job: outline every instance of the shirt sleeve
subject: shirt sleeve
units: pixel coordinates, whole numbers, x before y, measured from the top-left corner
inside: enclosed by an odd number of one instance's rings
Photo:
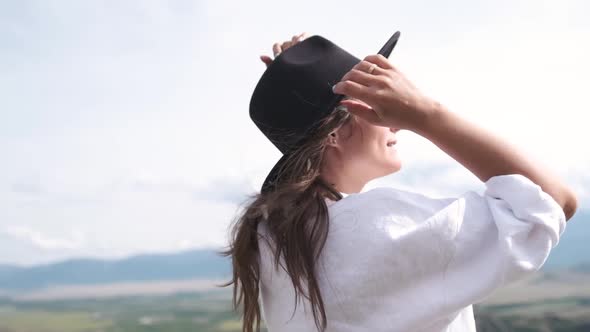
[[[486,188],[483,196],[473,191],[467,192],[440,211],[442,215],[448,217],[454,228],[451,234],[454,252],[442,274],[442,291],[447,309],[456,310],[484,300],[497,288],[511,282],[525,277],[540,269],[547,259],[550,252],[558,243],[560,237],[565,230],[566,220],[563,210],[556,201],[539,186],[521,174],[510,174],[491,177],[485,183]],[[440,201],[448,204],[448,198]]]

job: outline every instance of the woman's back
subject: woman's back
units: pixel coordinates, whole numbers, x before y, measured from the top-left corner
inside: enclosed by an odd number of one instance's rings
[[[486,183],[486,190],[482,196],[472,190],[456,198],[433,198],[417,193],[386,187],[350,195],[337,202],[329,201],[330,226],[328,239],[317,263],[317,276],[326,310],[329,331],[476,331],[471,304],[480,302],[498,287],[523,277],[539,269],[565,229],[566,222],[564,212],[554,199],[527,178],[519,174],[493,176]],[[271,249],[266,242],[259,240],[261,256],[261,294],[263,316],[269,331],[312,331],[316,330],[309,302],[301,297],[296,309],[294,288],[288,276],[282,268],[274,269]],[[266,236],[265,223],[260,223],[259,235]]]

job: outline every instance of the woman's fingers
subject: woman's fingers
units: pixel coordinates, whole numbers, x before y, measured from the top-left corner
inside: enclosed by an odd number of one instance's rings
[[[381,68],[386,69],[394,69],[395,71],[395,67],[393,65],[387,58],[380,54],[373,54],[365,57],[364,61],[365,61],[376,64]]]
[[[385,76],[387,76],[387,70],[383,69],[377,65],[364,60],[358,63],[341,78],[340,82],[336,84],[334,92],[337,93],[344,94],[351,97],[364,100],[369,92],[371,91],[366,88],[373,87],[381,87]],[[374,67],[371,73],[368,72],[370,67]],[[339,83],[343,83],[338,87]],[[355,95],[348,94],[350,93],[355,94]],[[342,93],[337,91],[343,91]]]
[[[281,43],[280,42],[274,43],[272,48],[273,50],[273,54],[275,58],[282,52],[303,40],[308,37],[307,36],[307,32],[303,32],[303,33],[296,35],[292,36],[292,39]],[[265,59],[262,61],[266,63]]]
[[[387,62],[383,62],[384,57],[381,55],[366,56],[366,58],[358,63],[341,78],[341,82],[350,81],[363,86],[366,88],[374,88],[362,90],[360,87],[353,85],[343,87],[346,89],[352,89],[346,91],[345,95],[348,95],[347,93],[357,93],[374,94],[375,88],[380,89],[385,87],[388,81],[392,80],[392,75],[396,75],[394,70],[391,64]],[[349,96],[363,100],[365,99],[360,96],[356,95],[350,95]],[[381,66],[389,67],[386,69],[382,68]]]
[[[341,80],[342,81],[348,80],[356,82],[365,86],[373,86],[378,85],[380,80],[379,76],[375,75],[375,69],[371,75],[365,71],[353,68],[342,77]]]
[[[292,37],[291,41],[286,41],[281,43],[279,42],[274,43],[272,47],[273,54],[275,58],[281,53],[288,48],[307,38],[307,33],[303,31],[303,33],[296,35]],[[270,57],[265,55],[261,55],[259,59],[268,66],[272,63],[273,59]]]
[[[379,114],[367,104],[359,100],[345,99],[340,102],[340,104],[346,107],[348,111],[355,115],[359,116],[371,123],[375,125],[382,125],[383,122]]]
[[[283,42],[281,46],[282,50],[283,51],[284,51],[290,47],[291,47],[292,44],[291,41],[287,41]]]
[[[366,73],[373,76],[382,75],[386,74],[387,70],[382,68],[377,64],[364,60],[362,60],[353,67],[353,68]],[[371,72],[370,74],[368,70],[371,70],[371,67],[374,67]]]
[[[278,42],[273,44],[273,53],[274,57],[278,56],[279,53],[282,52],[282,48],[280,42],[279,44]]]
[[[262,62],[266,64],[266,66],[268,66],[272,63],[273,59],[270,57],[266,55],[261,55],[260,58],[262,61]]]
[[[371,98],[370,97],[367,87],[359,83],[349,80],[344,80],[346,81],[341,81],[337,83],[333,86],[333,92],[339,94],[345,95],[354,98],[362,100],[367,100],[367,97]]]
[[[300,42],[304,40],[308,37],[308,34],[305,32],[303,32],[297,35],[296,36],[296,42]]]

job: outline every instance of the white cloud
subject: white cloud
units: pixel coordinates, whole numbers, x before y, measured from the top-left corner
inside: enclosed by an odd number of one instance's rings
[[[271,1],[250,3],[216,2],[160,2],[110,3],[22,1],[0,4],[0,92],[0,149],[4,162],[0,164],[0,228],[4,237],[0,262],[38,262],[78,255],[117,256],[138,252],[225,244],[226,229],[240,200],[257,189],[281,154],[250,122],[247,107],[250,95],[264,68],[257,55],[270,54],[272,43],[303,31],[326,36],[359,57],[375,52],[395,29],[403,34],[391,58],[418,87],[462,115],[498,133],[564,177],[588,204],[590,158],[584,145],[588,138],[585,111],[590,109],[585,90],[590,83],[589,45],[588,4],[583,1],[421,1],[405,2],[378,1],[370,15],[358,15],[358,1],[300,3],[287,14]],[[399,132],[398,150],[404,163],[401,173],[377,180],[370,185],[395,185],[437,195],[450,195],[482,185],[474,176],[431,143],[411,132]],[[20,247],[19,255],[2,254]],[[73,225],[81,234],[70,233]]]
[[[83,247],[85,243],[85,234],[79,230],[71,231],[69,238],[64,238],[52,237],[30,228],[26,226],[9,225],[4,227],[2,231],[4,234],[29,243],[40,249],[46,250],[65,249],[73,250],[74,249],[79,249]]]

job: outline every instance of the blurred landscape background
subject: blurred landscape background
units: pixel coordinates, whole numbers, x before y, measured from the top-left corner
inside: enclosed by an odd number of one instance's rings
[[[29,331],[67,332],[100,331],[241,331],[240,314],[231,307],[232,288],[219,286],[230,280],[230,263],[228,259],[217,254],[214,249],[200,249],[171,254],[133,256],[122,260],[77,259],[26,268],[8,265],[0,266],[0,331],[20,332]],[[479,331],[590,331],[590,259],[585,257],[572,265],[557,258],[561,255],[582,257],[571,250],[576,248],[575,239],[570,242],[566,234],[542,270],[529,278],[508,285],[498,290],[483,302],[475,305],[474,310]],[[574,225],[590,225],[587,215],[580,214],[570,221]]]
[[[272,45],[302,32],[324,36],[360,58],[373,53],[398,29],[402,34],[390,58],[421,91],[463,116],[503,136],[537,162],[544,164],[578,193],[579,209],[542,269],[532,277],[504,287],[474,307],[479,331],[590,331],[590,154],[587,149],[590,73],[590,3],[583,0],[374,1],[300,1],[296,3],[215,1],[21,1],[0,1],[0,297],[0,332],[240,331],[239,314],[231,309],[231,288],[215,286],[229,281],[230,262],[216,253],[228,244],[228,226],[251,194],[257,193],[267,173],[282,154],[257,129],[247,114],[250,96],[265,67],[258,56],[272,54]],[[396,134],[403,164],[401,171],[368,183],[366,190],[386,185],[439,197],[457,196],[469,190],[483,193],[484,185],[464,167],[419,135],[403,130]]]

